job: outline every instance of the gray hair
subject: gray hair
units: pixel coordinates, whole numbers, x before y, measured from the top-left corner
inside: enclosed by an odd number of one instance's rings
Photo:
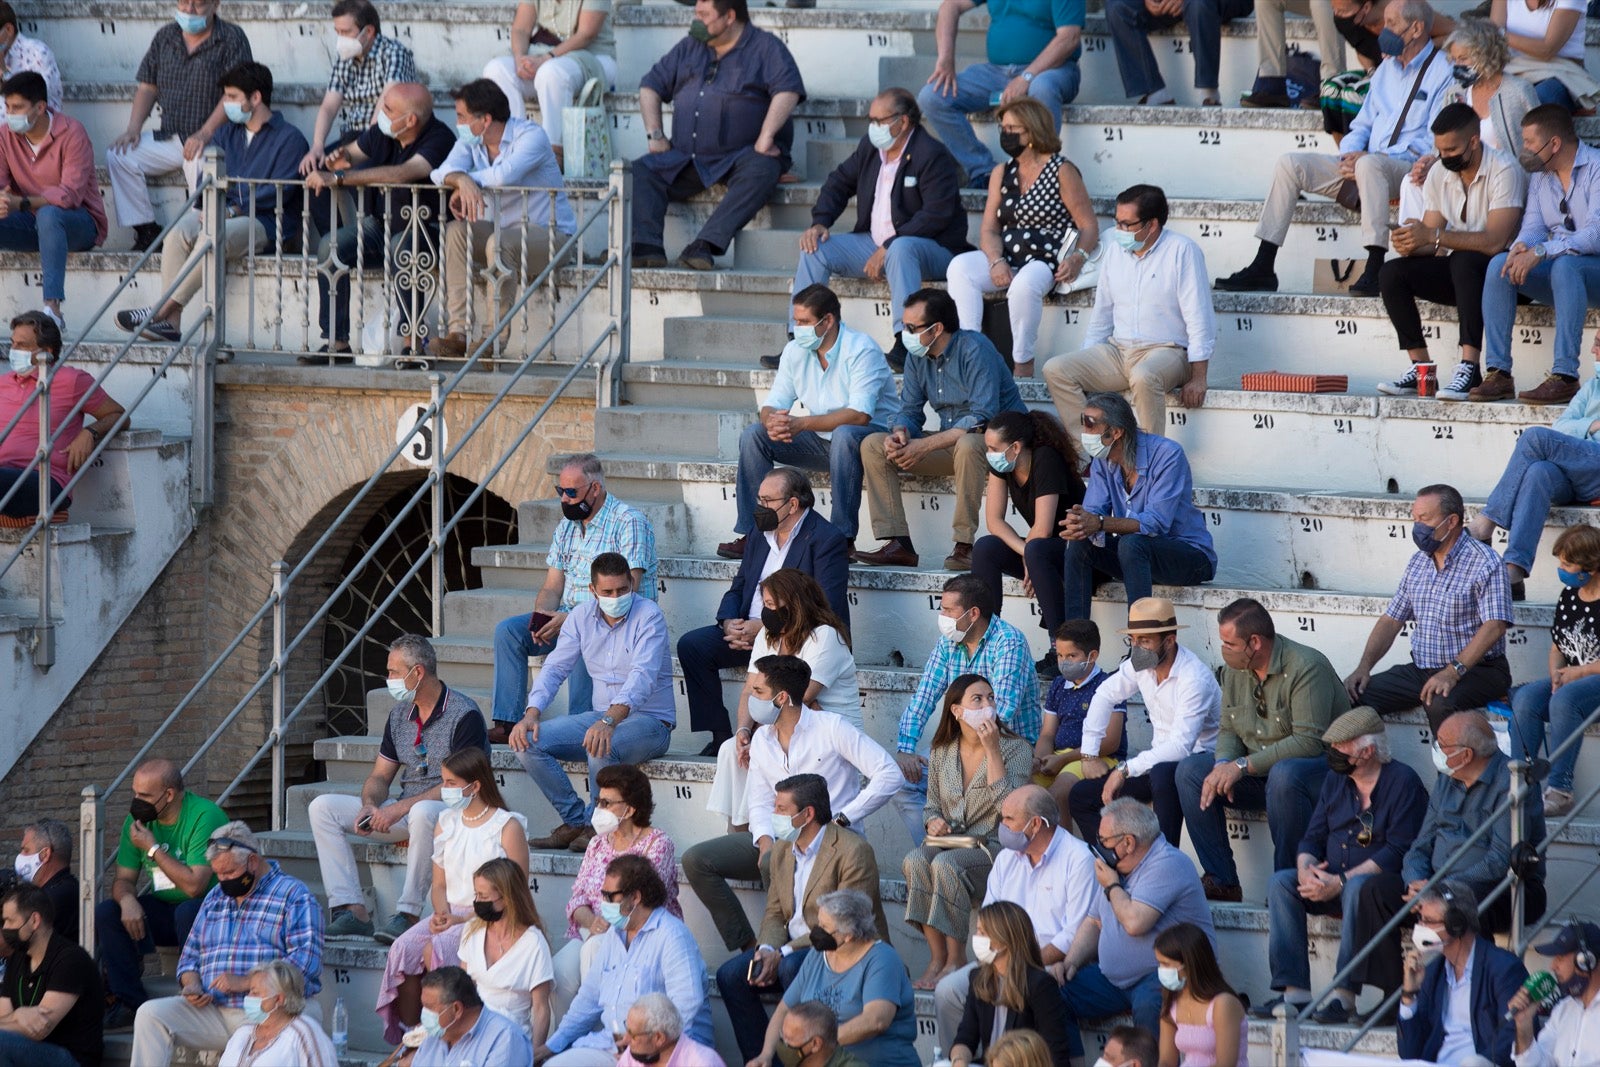
[[[560,470],[564,472],[570,469],[576,469],[589,482],[604,485],[603,467],[600,460],[592,453],[578,453],[570,456],[563,460]]]
[[[32,834],[43,844],[51,848],[54,858],[70,865],[72,857],[73,836],[71,831],[64,822],[54,819],[44,819],[23,826],[23,835]]]
[[[248,973],[251,978],[260,976],[271,990],[283,998],[282,1011],[291,1016],[298,1016],[303,1013],[306,1004],[303,977],[299,969],[285,959],[274,959],[258,965]]]
[[[208,862],[226,853],[231,854],[236,862],[244,863],[250,854],[260,855],[260,846],[257,837],[243,820],[233,820],[222,825],[212,832],[205,850],[205,856]],[[225,846],[217,843],[225,839],[233,843]]]
[[[1481,711],[1469,710],[1456,713],[1449,718],[1457,718],[1462,732],[1460,743],[1471,750],[1479,758],[1488,758],[1499,750],[1498,742],[1485,714]]]
[[[1421,22],[1425,29],[1430,29],[1435,17],[1434,12],[1427,0],[1401,0],[1398,6],[1398,12],[1400,17],[1407,22]]]
[[[1159,820],[1152,808],[1131,797],[1120,797],[1102,808],[1102,816],[1110,818],[1117,832],[1131,835],[1142,845],[1152,843],[1161,833]]]
[[[819,911],[825,911],[836,920],[837,932],[859,940],[865,941],[877,938],[877,930],[872,900],[866,893],[855,889],[840,889],[825,894],[818,900]]]
[[[1356,738],[1357,751],[1369,745],[1374,748],[1374,752],[1380,764],[1386,764],[1392,761],[1392,755],[1386,732],[1378,732]]]
[[[1469,65],[1480,74],[1491,77],[1502,73],[1510,58],[1510,50],[1502,30],[1495,24],[1487,19],[1461,19],[1456,24],[1456,28],[1445,42],[1446,48],[1459,47],[1465,52]]]
[[[427,638],[418,634],[405,634],[392,641],[388,651],[400,653],[408,668],[422,665],[426,676],[435,676],[437,672],[437,656],[434,648]]]
[[[1445,909],[1445,920],[1447,924],[1458,923],[1475,934],[1479,932],[1479,907],[1476,893],[1468,883],[1460,880],[1443,880],[1417,895],[1414,904],[1431,903],[1442,905]]]
[[[677,1041],[682,1033],[682,1020],[681,1015],[674,1003],[666,994],[659,992],[651,992],[640,997],[630,1008],[630,1014],[637,1011],[641,1015],[645,1032],[662,1034],[668,1041]]]
[[[1027,820],[1042,818],[1048,826],[1054,827],[1060,818],[1059,805],[1054,797],[1046,789],[1030,783],[1017,789],[1023,814]]]
[[[838,1021],[836,1013],[827,1004],[815,999],[799,1003],[788,1010],[788,1016],[799,1020],[803,1026],[806,1034],[805,1041],[820,1037],[830,1048],[838,1045]]]
[[[1097,409],[1103,414],[1107,430],[1118,429],[1123,430],[1123,463],[1133,463],[1137,454],[1137,436],[1139,428],[1136,415],[1128,401],[1120,392],[1098,392],[1085,397],[1084,407]]]

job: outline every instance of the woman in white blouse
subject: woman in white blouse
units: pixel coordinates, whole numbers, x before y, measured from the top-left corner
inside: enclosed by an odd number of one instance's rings
[[[484,863],[474,875],[474,917],[469,921],[459,946],[459,964],[473,978],[485,1006],[514,1021],[527,1034],[535,1049],[545,1043],[550,1031],[550,1002],[554,984],[552,957],[524,871],[511,861],[503,858]]]
[[[1586,0],[1491,0],[1490,21],[1502,28],[1513,54],[1506,71],[1532,81],[1539,103],[1555,103],[1571,111],[1583,106],[1594,107],[1594,93],[1600,87],[1585,69],[1585,27]]]
[[[257,966],[249,972],[249,991],[244,1001],[245,1023],[231,1037],[220,1058],[220,1067],[337,1067],[338,1059],[334,1046],[320,1025],[302,1015],[306,1005],[303,976],[293,964],[280,958]]]
[[[861,699],[847,625],[831,610],[821,586],[809,575],[790,567],[774,572],[761,582],[762,626],[752,644],[750,664],[772,654],[794,655],[811,668],[811,681],[804,697],[808,706],[840,715],[859,729],[862,725]],[[746,791],[750,741],[756,729],[776,719],[776,710],[769,707],[760,719],[752,715],[750,704],[751,687],[747,680],[737,701],[738,729],[734,737],[722,745],[707,810],[724,815],[734,827],[742,828],[748,821]]]

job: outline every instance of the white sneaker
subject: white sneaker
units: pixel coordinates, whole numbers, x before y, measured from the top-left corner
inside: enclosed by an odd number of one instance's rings
[[[1573,792],[1547,787],[1544,791],[1543,800],[1544,813],[1546,817],[1558,817],[1568,814],[1574,806]]]
[[[1438,390],[1437,398],[1441,400],[1454,401],[1467,401],[1471,389],[1482,383],[1481,372],[1477,363],[1461,362],[1447,386]]]

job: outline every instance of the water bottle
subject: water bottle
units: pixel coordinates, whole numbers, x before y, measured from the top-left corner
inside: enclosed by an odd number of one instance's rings
[[[336,999],[332,1020],[332,1040],[336,1051],[342,1058],[348,1051],[348,1030],[349,1022],[348,1013],[342,996]]]

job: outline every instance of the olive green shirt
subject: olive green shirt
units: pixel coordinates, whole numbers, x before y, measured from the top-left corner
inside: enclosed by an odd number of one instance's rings
[[[1263,777],[1278,760],[1319,756],[1325,751],[1321,737],[1333,720],[1351,708],[1344,684],[1323,653],[1278,634],[1275,638],[1266,679],[1260,682],[1253,671],[1220,667],[1219,676],[1222,692],[1221,720],[1215,755],[1219,762],[1249,755],[1249,774]],[[1256,690],[1259,682],[1264,709],[1258,712]]]

